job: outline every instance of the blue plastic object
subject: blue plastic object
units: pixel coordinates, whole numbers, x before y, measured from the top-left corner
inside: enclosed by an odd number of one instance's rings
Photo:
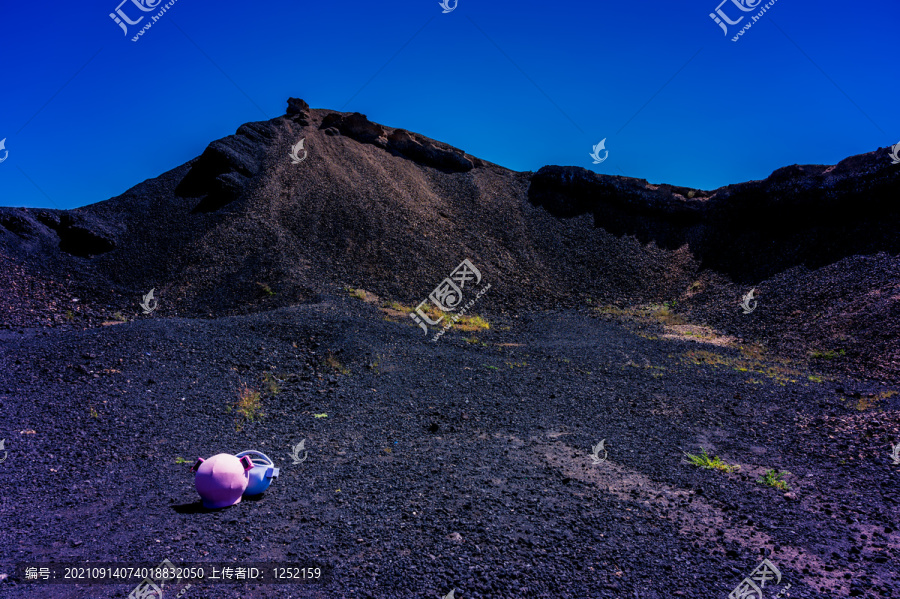
[[[254,495],[262,493],[267,490],[273,480],[279,476],[279,468],[275,467],[273,462],[269,457],[262,453],[254,450],[249,450],[238,453],[236,457],[241,458],[247,455],[252,461],[253,467],[249,472],[249,483],[243,495]]]

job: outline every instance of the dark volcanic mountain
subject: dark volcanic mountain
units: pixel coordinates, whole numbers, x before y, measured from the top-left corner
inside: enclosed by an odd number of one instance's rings
[[[455,597],[459,599],[643,599],[728,596],[766,558],[780,571],[765,597],[897,597],[900,553],[900,268],[897,197],[900,171],[881,150],[831,166],[786,167],[766,179],[704,192],[552,165],[530,174],[512,172],[425,137],[291,100],[285,117],[244,125],[190,162],[104,202],[71,211],[0,208],[0,471],[8,475],[0,506],[0,595],[17,599],[109,599],[133,596],[138,581],[52,584],[30,579],[24,569],[56,562],[154,566],[165,560],[211,568],[240,563],[327,567],[332,576],[309,584],[216,583],[206,578],[166,586],[167,599],[293,599]],[[266,452],[282,472],[267,492],[218,511],[202,508],[190,469],[196,458],[248,449]],[[485,293],[469,315],[433,344],[407,315],[466,257],[481,271]],[[158,304],[146,315],[137,304],[153,288]],[[753,287],[759,303],[747,314],[738,304]]]
[[[900,211],[896,206],[900,167],[891,164],[885,149],[847,159],[834,166],[793,166],[780,169],[765,180],[732,185],[710,192],[593,173],[583,168],[547,166],[534,173],[515,173],[418,134],[369,122],[364,115],[310,109],[304,101],[291,98],[286,116],[241,126],[235,134],[212,143],[200,157],[109,200],[70,211],[0,208],[0,284],[9,291],[0,302],[0,324],[30,325],[63,319],[70,297],[79,297],[78,316],[96,324],[117,311],[134,312],[136,299],[154,287],[162,315],[221,315],[294,304],[340,284],[361,287],[390,299],[417,303],[466,256],[492,281],[491,302],[482,310],[576,306],[588,301],[621,306],[675,300],[680,314],[740,336],[766,341],[791,354],[819,346],[853,356],[856,365],[878,375],[900,374],[900,261]],[[758,288],[759,309],[747,318],[736,306],[750,287]],[[309,157],[295,165],[287,154],[301,138]]]

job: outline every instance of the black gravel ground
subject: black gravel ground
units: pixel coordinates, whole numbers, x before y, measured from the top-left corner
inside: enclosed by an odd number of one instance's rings
[[[408,318],[391,320],[375,307],[336,289],[302,304],[253,314],[205,319],[145,315],[126,323],[85,329],[75,326],[0,330],[0,429],[9,458],[0,465],[6,477],[0,510],[0,596],[96,598],[127,597],[134,585],[52,585],[24,581],[15,564],[46,561],[185,562],[318,562],[334,569],[327,585],[182,584],[166,595],[196,598],[392,597],[455,598],[724,598],[766,557],[784,577],[769,593],[792,597],[900,597],[899,466],[891,464],[890,448],[900,440],[900,397],[888,386],[866,389],[834,372],[820,372],[744,348],[664,338],[659,324],[634,323],[585,309],[508,315],[485,313],[493,328],[475,334],[451,331],[432,344]],[[282,468],[280,477],[263,496],[217,512],[201,509],[189,468],[196,458],[253,448],[271,455]],[[262,392],[262,417],[251,422],[231,409],[243,384]],[[683,452],[698,454],[701,448],[742,469],[732,473],[700,469],[687,463]],[[785,470],[789,492],[757,483],[767,469]],[[604,438],[609,459],[593,464],[591,448]],[[294,465],[290,449],[305,438],[306,461]]]

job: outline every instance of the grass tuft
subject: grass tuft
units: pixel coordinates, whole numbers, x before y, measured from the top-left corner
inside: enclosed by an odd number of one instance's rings
[[[361,289],[356,289],[349,287],[346,288],[350,296],[362,300],[366,300],[366,292]]]
[[[254,422],[263,416],[261,409],[261,396],[259,392],[249,388],[245,383],[240,390],[237,404],[235,407],[235,411],[244,417],[248,422]]]
[[[730,465],[720,459],[718,456],[710,458],[705,449],[706,448],[701,448],[701,455],[698,456],[686,453],[683,453],[693,465],[706,469],[713,469],[726,472],[734,472],[740,469],[740,466]]]
[[[767,470],[764,476],[757,480],[756,482],[769,486],[785,491],[790,490],[787,484],[783,479],[784,475],[791,474],[787,471],[778,472],[773,469],[771,470]]]

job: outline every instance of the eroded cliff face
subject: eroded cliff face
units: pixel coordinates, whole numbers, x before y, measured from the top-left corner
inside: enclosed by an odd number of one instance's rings
[[[579,167],[545,166],[532,176],[528,200],[563,218],[586,214],[593,216],[595,225],[617,235],[633,235],[645,243],[653,242],[670,250],[686,245],[703,266],[726,274],[739,282],[758,281],[800,264],[814,269],[853,255],[900,252],[900,166],[891,164],[885,148],[865,155],[851,157],[834,166],[791,166],[776,170],[768,179],[726,186],[712,192],[664,185],[652,185],[643,180],[597,174]]]

